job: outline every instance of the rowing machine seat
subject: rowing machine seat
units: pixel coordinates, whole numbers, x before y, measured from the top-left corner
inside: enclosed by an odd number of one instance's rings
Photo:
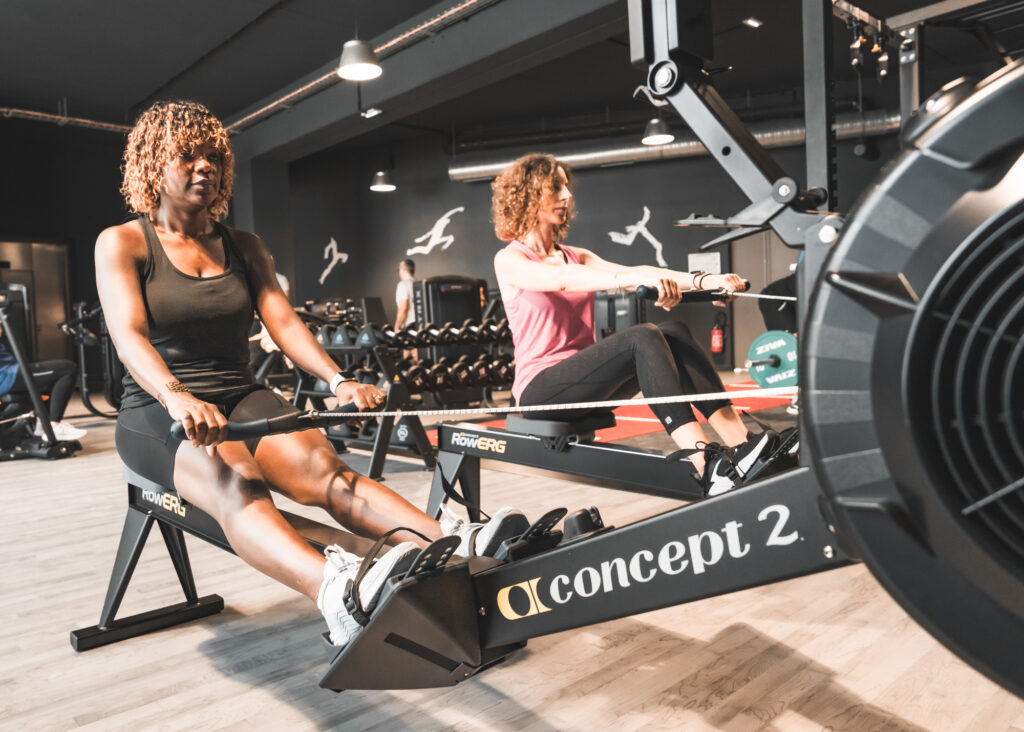
[[[616,422],[613,412],[609,410],[599,410],[590,412],[578,419],[569,421],[532,418],[524,414],[509,414],[506,421],[505,429],[510,432],[553,438],[591,435],[596,430],[614,427]]]

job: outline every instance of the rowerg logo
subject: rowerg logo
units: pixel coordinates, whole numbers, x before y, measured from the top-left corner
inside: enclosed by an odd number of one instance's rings
[[[186,505],[174,494],[144,489],[141,492],[141,496],[144,500],[173,513],[175,513],[182,518],[186,515]]]
[[[462,432],[453,432],[450,439],[452,446],[464,447],[477,450],[502,454],[506,452],[507,444],[507,440],[501,440],[486,436]]]
[[[559,574],[548,582],[539,576],[499,589],[495,602],[501,615],[509,620],[516,620],[552,611],[548,604],[564,605],[574,598],[590,598],[600,593],[609,593],[648,583],[659,574],[678,575],[688,571],[694,575],[704,574],[726,556],[739,560],[751,553],[751,544],[741,538],[742,522],[728,521],[719,531],[705,531],[677,540],[668,541],[656,550],[640,549],[627,558],[617,557],[602,562],[597,566],[582,566],[572,574]],[[766,521],[774,514],[775,524],[766,542],[766,546],[786,546],[800,539],[798,531],[783,533],[791,511],[785,505],[775,504],[762,509],[757,521]]]

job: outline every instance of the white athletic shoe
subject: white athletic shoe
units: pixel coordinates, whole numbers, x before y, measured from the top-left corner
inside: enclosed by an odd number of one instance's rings
[[[521,535],[529,528],[530,523],[522,512],[510,507],[504,507],[495,512],[488,523],[474,523],[466,522],[453,515],[446,504],[442,504],[442,516],[440,520],[440,526],[444,536],[458,536],[463,540],[454,553],[459,556],[493,556],[504,540]]]
[[[67,422],[51,421],[51,426],[55,436],[58,441],[72,441],[81,439],[87,434],[86,430],[75,427]],[[37,437],[43,437],[45,440],[45,436],[41,421],[37,419],[33,433]]]
[[[331,643],[336,646],[344,646],[363,628],[353,617],[345,605],[345,591],[349,581],[355,580],[362,558],[333,544],[325,549],[326,562],[324,568],[324,579],[318,594],[317,606],[324,616],[328,625]],[[394,547],[375,561],[360,583],[359,600],[364,612],[368,614],[372,612],[387,579],[408,569],[420,551],[414,542],[405,542]]]
[[[763,455],[770,452],[769,449],[777,435],[769,430],[756,435],[748,435],[748,439],[745,443],[735,446],[733,460],[736,468],[741,478],[746,476],[757,460]]]

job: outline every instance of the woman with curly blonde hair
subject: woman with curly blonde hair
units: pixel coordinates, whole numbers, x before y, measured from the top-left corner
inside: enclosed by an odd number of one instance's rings
[[[205,107],[193,102],[160,102],[143,112],[127,138],[122,191],[137,219],[102,231],[96,245],[97,286],[109,331],[127,371],[116,433],[117,450],[130,469],[159,484],[174,487],[185,500],[211,515],[220,525],[236,554],[258,570],[310,597],[325,616],[333,643],[343,646],[360,627],[345,607],[344,590],[357,571],[359,558],[334,545],[321,555],[307,544],[275,507],[269,492],[275,490],[302,504],[320,506],[357,535],[377,537],[398,524],[433,540],[450,533],[463,537],[461,552],[492,553],[504,538],[527,527],[522,513],[502,508],[487,525],[467,524],[447,518],[440,524],[382,485],[348,468],[319,430],[274,435],[244,442],[225,441],[227,420],[246,421],[297,412],[291,404],[253,380],[246,341],[256,309],[273,340],[301,368],[326,382],[341,404],[354,402],[360,410],[380,406],[385,394],[375,386],[358,383],[342,373],[292,309],[278,283],[270,255],[258,236],[219,224],[230,199],[233,174],[231,149],[223,125]],[[360,602],[368,610],[390,575],[409,565],[425,542],[421,536],[404,530],[393,537],[399,544],[377,560],[361,584]],[[179,441],[168,434],[173,421],[181,421],[188,439]]]
[[[633,290],[642,284],[658,289],[657,305],[669,310],[680,302],[680,291],[694,289],[742,290],[746,283],[735,274],[687,273],[647,266],[625,266],[608,262],[585,248],[562,244],[575,211],[570,168],[547,154],[532,154],[519,158],[493,182],[492,212],[497,238],[509,243],[494,258],[495,271],[515,345],[516,371],[512,394],[521,405],[558,404],[628,398],[640,391],[647,397],[725,391],[717,372],[686,326],[675,321],[658,326],[648,323],[632,326],[595,343],[594,326],[594,292],[601,290]],[[729,400],[695,403],[727,446],[708,442],[688,403],[655,405],[651,407],[680,450],[680,456],[688,458],[706,495],[716,495],[732,488],[775,441],[771,433],[750,434]],[[578,419],[580,411],[556,410],[543,413],[551,419]]]

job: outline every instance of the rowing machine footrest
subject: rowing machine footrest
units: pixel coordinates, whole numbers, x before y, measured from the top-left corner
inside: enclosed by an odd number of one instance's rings
[[[606,527],[597,507],[592,506],[586,509],[580,509],[565,517],[563,524],[564,537],[561,543],[563,545],[601,533],[613,527]]]
[[[336,654],[319,683],[321,687],[338,691],[346,689],[407,689],[452,686],[499,660],[519,645],[483,651],[480,644],[478,605],[473,590],[469,567],[465,561],[447,565],[437,573],[389,581],[367,626]]]
[[[570,421],[531,418],[522,414],[511,414],[507,416],[505,429],[510,432],[541,437],[548,448],[562,451],[573,441],[585,441],[592,438],[595,431],[612,427],[616,424],[614,414],[606,409],[592,412],[578,419]]]
[[[794,427],[781,432],[778,443],[771,454],[756,461],[743,479],[744,484],[765,478],[798,466],[798,454],[800,440],[798,428]]]
[[[506,540],[499,548],[494,558],[500,561],[513,561],[536,554],[554,547],[561,541],[563,535],[561,531],[554,530],[554,526],[567,514],[567,508],[556,508],[546,513],[517,538]]]
[[[432,543],[422,550],[411,567],[402,579],[415,578],[420,579],[443,570],[461,543],[461,537],[455,536],[446,536]]]

